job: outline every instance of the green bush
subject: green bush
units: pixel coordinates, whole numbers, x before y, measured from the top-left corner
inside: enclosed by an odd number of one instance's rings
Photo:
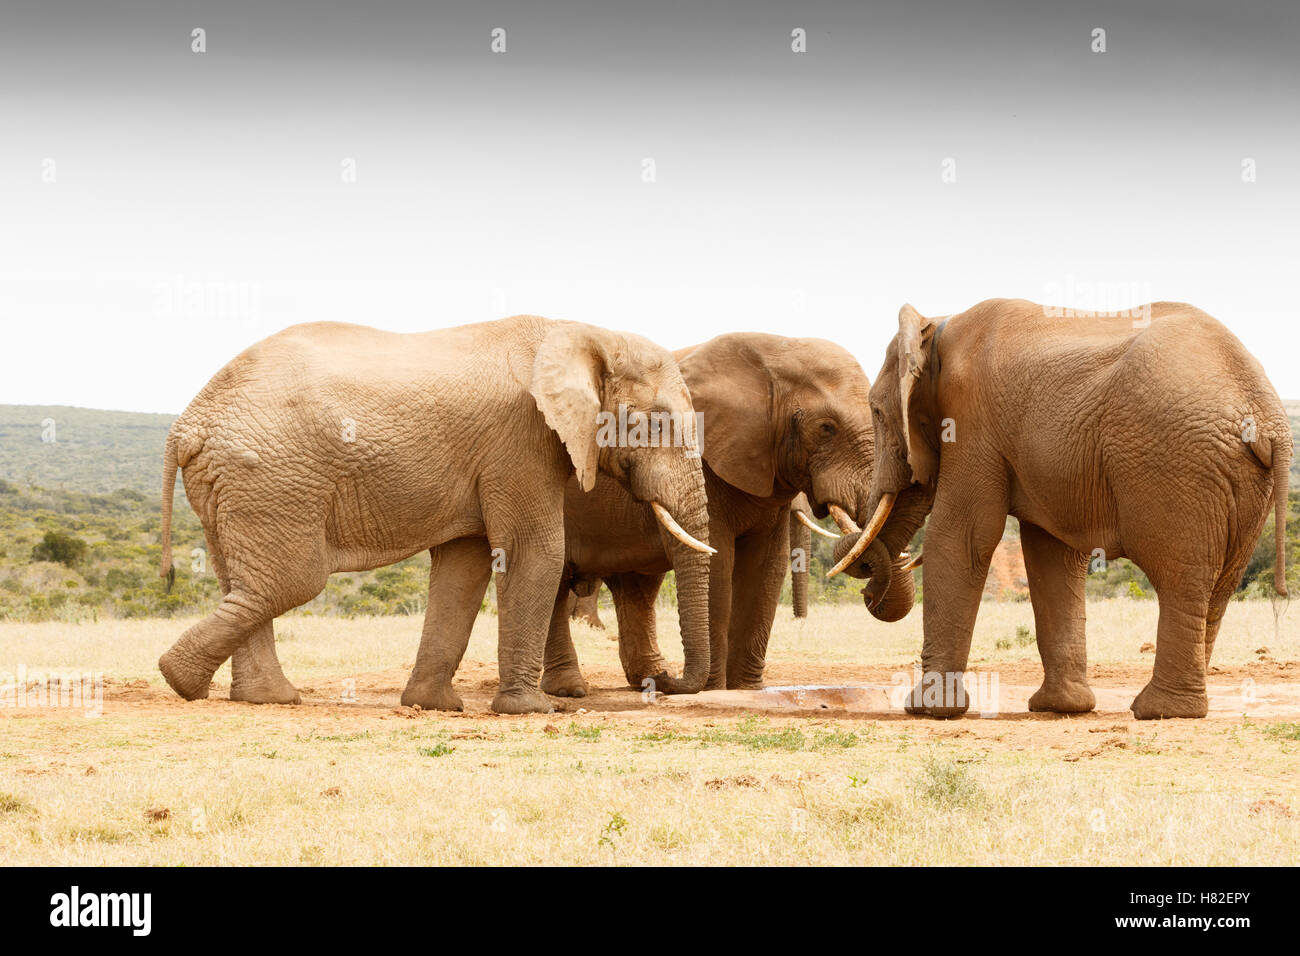
[[[41,542],[34,547],[32,553],[32,561],[45,561],[62,563],[70,568],[84,559],[87,549],[87,544],[84,540],[56,531],[47,531]]]

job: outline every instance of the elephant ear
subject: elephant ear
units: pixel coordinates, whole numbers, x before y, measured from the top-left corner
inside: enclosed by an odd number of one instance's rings
[[[763,499],[772,495],[776,471],[775,439],[772,420],[773,382],[763,358],[748,344],[729,336],[720,337],[696,348],[678,360],[679,366],[701,424],[701,453],[705,462],[721,479],[747,493]]]
[[[911,304],[905,304],[899,311],[899,329],[898,368],[904,437],[908,462],[914,481],[923,485],[932,484],[937,474],[939,457],[937,436],[934,432],[931,384],[933,375],[932,346],[937,323],[934,319],[923,317]]]
[[[552,329],[539,345],[534,359],[529,389],[546,421],[562,440],[574,466],[579,483],[584,491],[590,491],[595,483],[598,465],[598,416],[602,408],[603,383],[609,360],[607,349],[594,329],[576,324],[563,324]]]

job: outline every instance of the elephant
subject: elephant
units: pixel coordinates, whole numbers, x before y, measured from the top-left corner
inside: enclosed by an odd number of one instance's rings
[[[432,563],[422,645],[401,701],[431,709],[462,709],[451,683],[492,572],[497,572],[499,686],[491,708],[500,713],[550,712],[554,707],[538,686],[548,624],[564,565],[563,512],[566,483],[590,489],[600,476],[655,513],[682,584],[686,667],[704,675],[708,667],[708,522],[702,466],[680,448],[625,448],[601,440],[600,422],[622,405],[660,411],[695,423],[689,393],[671,354],[639,336],[531,315],[416,334],[398,334],[340,322],[295,325],[252,346],[219,371],[172,426],[165,445],[161,574],[172,579],[170,528],[176,469],[182,468],[186,493],[204,528],[210,558],[224,596],[216,611],[184,633],[158,662],[167,683],[185,699],[206,698],[213,673],[232,654],[232,700],[295,703],[300,696],[281,671],[274,644],[273,618],[316,597],[332,572],[372,570],[428,549]]]
[[[1156,302],[1125,315],[1079,314],[1020,300],[994,299],[947,318],[927,318],[905,304],[870,398],[876,440],[869,523],[862,533],[837,542],[835,572],[872,575],[864,556],[898,553],[925,519],[922,676],[905,701],[909,713],[956,717],[970,706],[961,686],[984,582],[1008,515],[1018,518],[1044,680],[1029,702],[1030,711],[1083,714],[1096,706],[1086,669],[1084,581],[1091,562],[1127,557],[1146,573],[1159,596],[1156,654],[1152,677],[1130,705],[1135,718],[1204,717],[1208,709],[1205,675],[1226,606],[1240,580],[1272,505],[1278,530],[1274,588],[1285,595],[1283,544],[1292,436],[1283,406],[1259,363],[1221,323],[1187,303]]]
[[[719,552],[711,559],[709,596],[710,670],[705,688],[761,688],[770,632],[789,557],[790,502],[803,492],[818,518],[831,513],[843,528],[855,530],[868,500],[874,448],[867,399],[870,383],[857,362],[844,348],[824,340],[735,332],[674,353],[700,419],[710,543]],[[571,481],[565,491],[566,581],[602,578],[613,596],[618,623],[620,662],[630,686],[665,690],[655,676],[664,670],[655,632],[655,599],[670,562],[653,530],[651,510],[602,475],[586,495]],[[562,599],[558,601],[547,643],[542,686],[556,696],[585,696],[588,687],[580,672]],[[883,620],[899,620],[912,606],[911,574],[898,573],[891,591],[877,595],[871,611]]]

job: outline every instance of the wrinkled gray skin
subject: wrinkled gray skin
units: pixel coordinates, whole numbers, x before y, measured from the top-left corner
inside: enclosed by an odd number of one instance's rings
[[[172,427],[166,444],[163,505],[163,574],[171,572],[170,523],[175,470],[182,467],[187,496],[200,518],[224,597],[217,611],[184,633],[158,664],[169,684],[186,699],[206,698],[213,672],[233,654],[231,699],[258,702],[295,702],[299,694],[283,675],[274,650],[273,618],[316,597],[332,572],[378,568],[427,549],[431,556],[430,596],[419,653],[402,701],[429,709],[462,709],[451,682],[497,559],[499,689],[492,708],[504,714],[553,710],[539,683],[543,651],[564,561],[563,508],[566,483],[590,488],[599,473],[637,501],[659,501],[693,536],[708,540],[702,468],[677,449],[605,449],[597,445],[597,414],[623,405],[694,414],[676,363],[666,351],[637,336],[529,316],[420,334],[396,334],[348,324],[320,323],[292,327],[251,347],[218,372]],[[681,563],[686,667],[708,671],[707,561],[691,559]]]
[[[1025,300],[989,300],[944,321],[905,306],[870,397],[877,442],[870,511],[890,492],[899,495],[887,522],[865,556],[875,569],[907,543],[926,516],[923,673],[959,676],[967,666],[971,637],[990,561],[1010,514],[1018,519],[1045,682],[1028,703],[1031,711],[1088,712],[1096,704],[1086,673],[1084,582],[1092,554],[1130,558],[1148,575],[1160,604],[1153,676],[1131,707],[1136,718],[1203,717],[1208,710],[1205,677],[1220,623],[1271,510],[1283,529],[1293,440],[1285,410],[1259,364],[1223,325],[1189,304],[1161,302],[1142,308],[1150,320],[1087,314],[1064,316]],[[919,684],[908,698],[908,712],[948,718],[965,712],[970,700],[948,699]],[[1286,594],[1281,543],[1275,564],[1275,588]],[[857,538],[839,543],[842,555]]]

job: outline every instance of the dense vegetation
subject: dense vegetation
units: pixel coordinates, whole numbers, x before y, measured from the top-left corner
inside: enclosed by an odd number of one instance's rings
[[[173,551],[177,574],[170,594],[158,576],[162,445],[172,417],[57,407],[0,406],[0,618],[27,620],[157,616],[206,612],[217,606],[220,590],[205,555],[202,529],[178,487],[174,512]],[[426,601],[428,555],[418,555],[390,567],[368,572],[333,575],[325,592],[303,609],[304,613],[354,615],[423,612]],[[827,580],[824,572],[831,563],[831,541],[814,536],[810,585],[814,602],[858,601],[861,582],[842,576]],[[1154,597],[1143,572],[1126,561],[1112,561],[1105,570],[1088,576],[1089,596]],[[1241,593],[1247,597],[1271,594],[1274,537],[1270,518],[1245,576]],[[1300,475],[1294,479],[1288,538],[1288,562],[1293,589],[1300,586]],[[671,604],[675,595],[670,575],[660,598]],[[1008,537],[1019,535],[1014,521],[1008,521]],[[923,551],[923,528],[915,545]]]

